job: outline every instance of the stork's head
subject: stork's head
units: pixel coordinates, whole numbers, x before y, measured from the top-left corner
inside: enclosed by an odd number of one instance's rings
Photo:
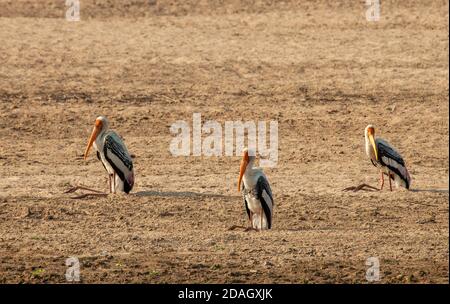
[[[238,183],[238,191],[240,191],[241,187],[242,178],[246,170],[249,165],[253,164],[254,161],[256,157],[256,153],[252,150],[247,149],[249,148],[244,148],[242,152],[242,158],[240,166],[240,171]]]
[[[92,146],[96,139],[103,130],[103,132],[108,129],[108,121],[105,116],[100,116],[95,120],[95,124],[87,145],[84,155],[84,159],[86,159]]]
[[[377,161],[378,159],[378,153],[374,138],[375,134],[375,130],[373,125],[369,124],[365,129],[365,136],[366,142],[369,142],[372,146]]]

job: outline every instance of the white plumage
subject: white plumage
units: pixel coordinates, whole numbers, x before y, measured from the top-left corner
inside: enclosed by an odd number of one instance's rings
[[[244,149],[243,154],[243,159],[241,163],[240,177],[238,183],[239,190],[242,191],[244,203],[252,229],[261,230],[271,229],[272,225],[274,203],[271,189],[267,178],[261,168],[257,168],[253,167],[255,160],[255,155],[249,155],[248,149]]]

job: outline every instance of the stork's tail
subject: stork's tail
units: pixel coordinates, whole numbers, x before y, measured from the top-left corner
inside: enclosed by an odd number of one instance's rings
[[[400,175],[396,174],[394,174],[394,180],[396,184],[397,187],[401,186],[409,190],[411,185],[411,177],[406,167],[404,166],[399,167]]]
[[[407,180],[408,183],[407,184],[406,190],[407,188],[409,191],[411,184],[411,177],[408,170],[407,170],[405,166]]]
[[[135,181],[134,173],[132,170],[131,172],[127,178],[124,182],[124,192],[126,192],[128,194],[132,189],[134,185],[134,179]]]

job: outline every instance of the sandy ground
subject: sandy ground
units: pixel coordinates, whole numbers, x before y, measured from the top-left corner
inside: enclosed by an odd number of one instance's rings
[[[366,22],[364,0],[339,5],[333,1],[278,2],[272,1],[148,1],[81,1],[81,22],[66,22],[64,1],[0,1],[0,209],[0,283],[65,282],[66,258],[73,256],[79,258],[82,283],[125,282],[170,283],[180,282],[225,283],[366,283],[366,258],[379,257],[382,283],[448,283],[449,213],[448,1],[408,1],[403,4],[383,1],[380,22]],[[246,217],[237,186],[240,157],[174,157],[169,153],[170,125],[177,120],[191,121],[194,111],[202,114],[203,121],[214,119],[222,124],[228,120],[279,121],[279,166],[266,170],[276,201],[273,230],[261,233],[226,230],[233,224],[247,225]],[[135,157],[136,183],[133,194],[75,200],[63,192],[72,185],[81,184],[107,190],[107,176],[93,153],[86,162],[81,157],[96,116],[106,114]],[[412,191],[342,192],[343,188],[365,182],[377,186],[379,174],[364,154],[363,130],[368,123],[376,125],[378,135],[392,142],[403,154],[413,178]]]

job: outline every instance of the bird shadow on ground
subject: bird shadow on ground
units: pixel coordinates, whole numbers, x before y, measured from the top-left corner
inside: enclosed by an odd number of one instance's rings
[[[422,192],[439,193],[449,193],[449,189],[410,189],[411,192]]]
[[[153,196],[166,197],[186,197],[201,198],[199,197],[208,198],[240,198],[240,196],[234,196],[217,194],[209,193],[203,193],[187,191],[179,191],[181,192],[169,191],[166,192],[162,191],[139,191],[132,194],[139,197]]]
[[[173,191],[166,191],[168,192],[160,191],[150,190],[148,191],[142,191],[130,193],[131,196],[144,197],[176,197],[207,198],[221,198],[225,199],[236,198],[241,198],[241,196],[224,195],[220,194],[208,193],[204,193],[188,191],[179,191],[181,192]],[[89,193],[84,193],[80,195],[72,197],[74,199],[78,199],[92,197],[105,197],[109,195],[108,193],[89,188],[82,186],[71,187],[63,193],[67,194],[68,193],[73,193],[79,190],[83,190],[91,192]]]

